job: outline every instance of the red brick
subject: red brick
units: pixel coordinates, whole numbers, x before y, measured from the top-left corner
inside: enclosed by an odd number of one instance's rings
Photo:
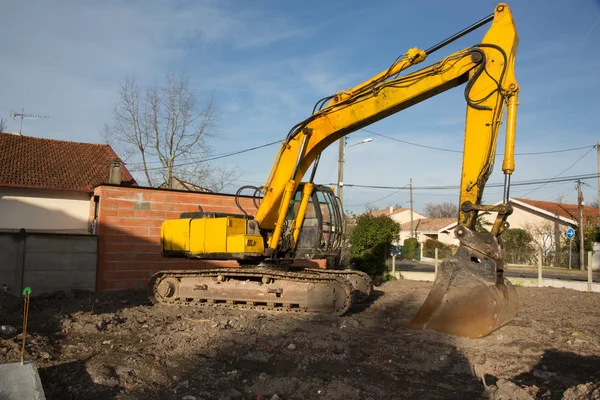
[[[151,212],[150,210],[133,210],[132,215],[135,218],[147,218],[150,216]]]
[[[151,203],[151,210],[166,211],[172,211],[173,209],[173,204],[171,203]]]
[[[155,244],[135,244],[127,243],[123,244],[115,243],[109,243],[105,249],[106,253],[145,253],[160,254],[161,249],[159,245]]]
[[[138,227],[140,226],[134,227],[122,226],[120,227],[111,227],[112,234],[113,233],[129,234],[131,235],[144,237],[149,235],[149,228],[147,227]]]
[[[101,197],[100,200],[100,208],[104,210],[105,209],[115,209],[117,205],[116,200],[115,200],[108,198]]]
[[[168,192],[160,191],[150,191],[148,198],[149,202],[164,202],[166,201],[169,194]]]
[[[144,243],[147,239],[141,237],[122,234],[108,234],[104,235],[100,235],[98,239],[99,243]]]
[[[137,259],[138,255],[139,254],[133,253],[106,253],[102,254],[99,254],[97,257],[103,261],[132,261]]]
[[[128,220],[128,224],[134,226],[158,228],[160,228],[162,224],[163,220],[161,219],[133,219],[129,221]]]
[[[149,244],[160,245],[160,233],[157,235],[150,235],[145,238],[145,243]],[[153,229],[155,228],[150,228]]]
[[[133,209],[135,202],[136,201],[128,200],[124,200],[117,199],[113,200],[115,203],[115,208],[122,209],[122,208],[126,208]]]
[[[160,261],[165,258],[163,258],[160,253],[139,253],[135,254],[135,260],[144,261]]]
[[[147,280],[153,275],[152,272],[143,270],[141,271],[129,270],[131,271],[107,271],[102,273],[102,280]]]
[[[117,210],[117,216],[122,217],[134,217],[134,211],[133,209],[125,209],[121,208]],[[134,210],[136,211],[138,211],[139,210]]]
[[[148,237],[155,238],[157,237],[160,238],[161,230],[161,228],[159,227],[157,228],[149,228],[149,232]]]
[[[113,269],[113,267],[112,263],[106,261],[102,261],[98,260],[97,266],[97,270],[99,271],[103,271]]]
[[[166,220],[179,219],[180,217],[180,212],[178,211],[165,211],[164,214],[164,219]],[[194,210],[197,211],[199,210]]]
[[[117,216],[119,210],[115,209],[108,209],[100,207],[99,210],[99,218],[101,218],[111,216]]]

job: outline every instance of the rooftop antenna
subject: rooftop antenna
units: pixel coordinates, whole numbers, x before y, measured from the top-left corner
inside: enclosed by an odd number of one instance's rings
[[[20,113],[16,113],[12,110],[10,114],[13,120],[19,118],[21,119],[20,126],[19,135],[22,136],[22,133],[23,119],[30,119],[34,120],[41,119],[46,119],[50,117],[46,116],[29,114],[24,114],[24,108],[22,108],[22,112]]]

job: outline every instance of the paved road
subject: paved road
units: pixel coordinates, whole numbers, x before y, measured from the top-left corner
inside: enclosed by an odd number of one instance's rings
[[[396,260],[396,270],[402,271],[429,272],[434,272],[434,265],[426,264],[402,260]],[[587,281],[587,272],[583,272],[582,274],[564,273],[543,270],[543,278],[582,281]],[[527,269],[508,268],[505,272],[506,277],[532,278],[537,279],[537,270]],[[600,282],[600,272],[593,272],[593,282]]]

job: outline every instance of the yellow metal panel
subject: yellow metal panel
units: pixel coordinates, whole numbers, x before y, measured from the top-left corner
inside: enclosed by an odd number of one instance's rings
[[[190,233],[189,237],[190,245],[190,252],[197,254],[198,253],[204,253],[205,249],[206,218],[201,218],[197,219],[192,219],[190,226]]]
[[[194,254],[209,253],[224,253],[228,251],[228,237],[243,235],[246,233],[246,220],[242,218],[230,217],[224,217],[222,218],[203,218],[193,219],[190,224],[189,245],[190,252]]]
[[[227,240],[228,218],[205,218],[204,243],[205,247],[203,252],[210,253],[223,253],[227,251]]]
[[[163,222],[161,226],[161,240],[163,251],[185,251],[189,250],[189,241],[190,219],[177,219],[175,220],[168,220]]]
[[[232,235],[245,234],[246,232],[246,219],[242,218],[232,217],[228,217],[227,234],[227,236]]]
[[[264,253],[264,241],[261,235],[248,235],[242,234],[240,235],[234,235],[228,236],[227,241],[227,251],[230,253]]]

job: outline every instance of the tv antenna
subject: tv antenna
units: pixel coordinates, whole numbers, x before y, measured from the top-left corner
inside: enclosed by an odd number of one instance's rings
[[[48,116],[29,114],[24,114],[24,108],[22,108],[22,112],[20,113],[16,113],[12,110],[10,114],[13,120],[19,118],[21,119],[20,126],[19,135],[23,136],[22,135],[22,131],[23,121],[25,119],[30,119],[34,120],[41,119],[46,119],[50,118]]]

